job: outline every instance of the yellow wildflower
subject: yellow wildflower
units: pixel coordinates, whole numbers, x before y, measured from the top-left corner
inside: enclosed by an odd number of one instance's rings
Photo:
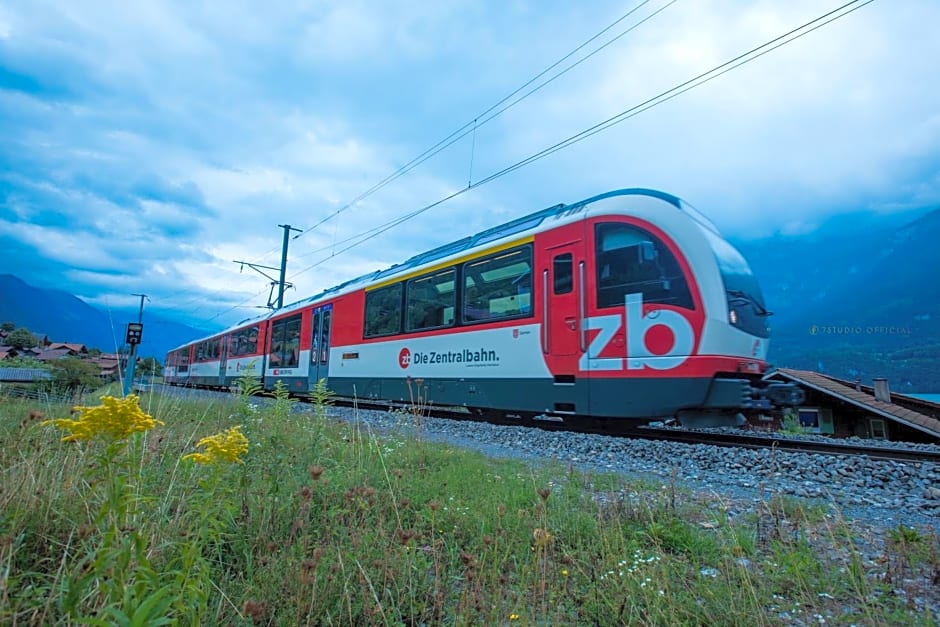
[[[515,621],[519,619],[520,618],[518,614],[510,614],[509,619],[511,621]]]
[[[217,434],[203,438],[197,442],[196,447],[204,447],[206,451],[184,455],[182,459],[190,459],[197,463],[206,464],[214,464],[225,461],[242,464],[241,455],[247,452],[249,448],[249,443],[247,439],[241,432],[241,426],[239,425]]]
[[[562,569],[561,572],[562,575],[566,577],[569,575],[569,571],[566,569]]]
[[[100,437],[116,441],[125,439],[135,432],[144,432],[164,423],[155,419],[141,409],[136,395],[129,395],[123,399],[107,396],[101,397],[102,405],[94,407],[75,407],[72,411],[80,414],[79,419],[55,419],[42,422],[43,426],[51,424],[59,428],[67,430],[72,433],[64,437],[64,441],[88,440]]]

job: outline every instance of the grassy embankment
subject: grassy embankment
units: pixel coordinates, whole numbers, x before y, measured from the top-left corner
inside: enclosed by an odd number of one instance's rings
[[[259,624],[748,625],[786,624],[797,618],[808,624],[934,624],[938,617],[906,603],[897,589],[936,600],[940,573],[937,538],[927,532],[902,529],[890,533],[880,565],[866,564],[847,525],[821,510],[783,498],[769,498],[757,514],[731,517],[722,499],[616,475],[586,474],[558,464],[535,465],[499,460],[397,434],[375,434],[359,423],[330,421],[325,404],[295,413],[284,399],[259,411],[244,397],[202,402],[155,394],[140,399],[143,409],[164,424],[125,440],[61,441],[66,432],[41,420],[68,417],[69,407],[0,399],[0,624],[160,624],[160,617],[184,624]],[[196,451],[197,440],[240,424],[251,446],[241,463],[198,464],[181,456]],[[932,594],[919,589],[934,576]]]

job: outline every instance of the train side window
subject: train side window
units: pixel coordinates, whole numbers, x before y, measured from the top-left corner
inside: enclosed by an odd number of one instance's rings
[[[602,223],[595,226],[596,297],[598,308],[622,307],[628,294],[641,294],[644,303],[661,303],[694,310],[694,306],[687,280],[676,257],[658,237],[642,229],[621,223]]]
[[[453,267],[446,270],[408,280],[406,286],[406,331],[416,331],[453,326],[455,321],[455,283],[456,271]]]
[[[179,367],[178,365],[177,371],[178,373],[187,372],[189,368],[189,354],[188,349],[179,354],[178,359]]]
[[[463,306],[462,319],[466,323],[498,320],[508,318],[532,316],[532,246],[525,247],[514,249],[483,259],[465,263],[464,268]]]
[[[327,364],[329,360],[329,341],[332,309],[325,309],[322,313],[322,327],[319,344],[320,362],[322,364]]]
[[[558,295],[569,293],[573,290],[573,257],[571,253],[566,253],[553,258],[553,294]]]
[[[299,354],[301,319],[301,314],[296,315],[272,323],[271,356],[271,366],[278,368],[291,368],[299,366]]]
[[[311,364],[316,364],[318,360],[320,341],[321,311],[315,310],[312,314],[312,335],[310,355],[310,360]]]
[[[402,292],[402,282],[391,285],[371,291],[366,293],[364,336],[365,338],[396,334],[401,332]]]
[[[247,332],[245,354],[255,354],[259,352],[258,342],[259,338],[259,328],[256,326],[250,328]]]
[[[257,353],[258,334],[258,327],[254,326],[237,332],[231,336],[231,355],[234,357],[245,355],[249,355]]]

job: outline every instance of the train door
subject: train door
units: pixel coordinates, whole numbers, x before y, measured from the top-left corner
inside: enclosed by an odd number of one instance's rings
[[[313,389],[319,380],[328,378],[330,342],[330,334],[332,318],[332,303],[313,310],[311,330],[312,337],[311,342],[308,389]]]
[[[589,405],[587,381],[579,380],[578,362],[583,351],[585,276],[585,245],[583,236],[584,222],[579,221],[560,228],[548,231],[542,239],[543,249],[539,260],[542,319],[542,347],[546,362],[553,376],[550,412],[558,415],[587,413]]]
[[[582,287],[584,272],[583,249],[582,242],[579,241],[549,249],[547,264],[543,270],[544,328],[543,349],[549,354],[555,357],[565,357],[577,355],[580,351],[581,320],[580,295],[584,292]],[[572,365],[571,374],[575,372]]]

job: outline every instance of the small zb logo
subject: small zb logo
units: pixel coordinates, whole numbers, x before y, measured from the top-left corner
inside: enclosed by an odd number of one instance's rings
[[[642,294],[630,294],[625,296],[626,344],[626,355],[612,357],[600,357],[601,353],[620,330],[624,316],[614,314],[591,317],[586,320],[586,329],[600,331],[590,343],[579,361],[579,370],[639,370],[646,368],[661,370],[676,368],[687,360],[694,346],[694,333],[691,323],[680,313],[667,309],[656,309],[643,314]]]
[[[411,351],[406,347],[401,349],[398,358],[399,364],[402,369],[407,369],[411,362]]]

